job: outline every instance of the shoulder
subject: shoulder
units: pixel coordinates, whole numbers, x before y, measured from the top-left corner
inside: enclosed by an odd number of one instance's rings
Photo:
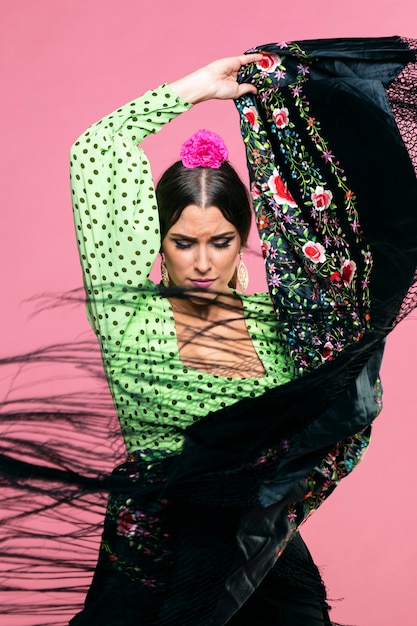
[[[260,292],[258,293],[250,294],[246,294],[240,293],[238,294],[241,299],[245,309],[252,310],[257,310],[262,309],[269,310],[273,310],[272,302],[270,296],[268,292]]]
[[[268,292],[261,292],[263,293],[247,294],[239,294],[242,302],[245,318],[247,325],[251,323],[251,320],[260,329],[269,333],[277,326],[277,316]]]

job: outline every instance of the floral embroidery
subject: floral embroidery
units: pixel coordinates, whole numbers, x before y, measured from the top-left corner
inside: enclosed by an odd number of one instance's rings
[[[259,132],[259,122],[257,116],[257,112],[254,106],[249,106],[243,108],[242,112],[248,122],[252,127],[255,132]]]
[[[297,529],[315,509],[317,509],[332,492],[343,478],[347,476],[361,461],[370,443],[371,425],[354,436],[339,442],[311,472],[306,476],[303,487],[304,497],[298,502],[289,504],[286,513],[289,527],[288,531],[289,535]],[[291,442],[283,438],[275,448],[267,448],[254,463],[254,467],[258,467],[260,471],[267,471],[267,467],[271,466],[269,470],[272,476],[278,463],[291,449]],[[374,398],[376,405],[380,406],[381,385],[378,378],[374,390]]]
[[[288,125],[289,113],[288,109],[286,107],[282,107],[284,108],[275,109],[272,113],[273,120],[276,126],[281,129],[286,127]]]
[[[337,444],[335,447],[309,475],[306,482],[306,487],[309,491],[311,495],[303,505],[311,510],[317,507],[338,484],[345,477],[357,466],[362,459],[369,445],[371,428],[368,425],[365,429],[353,437],[347,439]]]
[[[327,341],[324,345],[322,350],[322,354],[323,360],[327,360],[331,359],[333,351],[333,344],[329,341]]]
[[[271,53],[264,53],[262,59],[256,63],[257,68],[263,71],[272,72],[281,64],[281,60],[279,56],[275,54]]]
[[[275,168],[272,175],[268,181],[268,188],[272,191],[275,202],[280,205],[287,205],[291,207],[297,207],[296,203],[289,192],[287,187],[282,178],[278,172]]]
[[[109,498],[101,548],[112,566],[125,574],[130,578],[155,591],[161,591],[165,589],[172,561],[172,554],[169,535],[164,529],[164,521],[165,511],[168,504],[167,500],[137,501],[132,497],[125,497],[126,489],[120,493],[112,493]],[[115,469],[114,474],[132,483],[128,492],[134,490],[135,483],[157,485],[164,480],[159,474],[158,463],[151,463],[139,451],[129,455],[127,462]]]
[[[312,202],[315,209],[322,211],[329,208],[333,197],[332,191],[326,190],[322,186],[317,186],[314,192],[312,192],[311,197]]]
[[[251,194],[254,199],[258,198],[260,196],[261,192],[256,183],[252,183],[251,190]]]
[[[262,49],[263,61],[242,68],[240,78],[257,86],[258,98],[250,94],[237,100],[236,105],[241,114],[242,137],[246,147],[250,171],[252,196],[267,270],[267,282],[298,372],[319,366],[352,343],[359,340],[369,324],[369,281],[372,269],[371,251],[363,242],[355,195],[335,152],[324,137],[319,119],[304,94],[304,85],[309,81],[312,59],[295,43],[280,43],[278,48],[291,53],[276,54],[277,46],[271,45]]]
[[[264,240],[264,241],[261,242],[261,247],[263,258],[265,259],[267,258],[270,247],[270,243],[269,242]]]
[[[343,282],[346,286],[350,284],[352,282],[354,274],[356,270],[356,264],[354,261],[350,260],[346,260],[342,262],[341,273],[341,277],[343,281]]]
[[[311,241],[309,241],[301,248],[306,257],[314,263],[323,263],[326,259],[325,248],[319,243]]]
[[[295,508],[290,508],[288,511],[287,515],[288,521],[289,519],[290,524],[297,526],[298,516],[296,511]]]
[[[264,228],[268,226],[268,220],[266,216],[267,215],[259,215],[257,219],[258,227],[259,228]]]

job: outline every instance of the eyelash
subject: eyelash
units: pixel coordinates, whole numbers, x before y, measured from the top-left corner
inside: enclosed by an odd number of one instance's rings
[[[177,249],[181,249],[181,250],[190,248],[192,244],[184,244],[179,241],[176,241],[174,242]]]
[[[221,243],[214,243],[213,245],[217,248],[225,248],[230,246],[231,239],[228,239]]]
[[[218,249],[221,249],[229,247],[232,240],[233,239],[229,238],[220,243],[212,243],[213,246]],[[176,240],[175,243],[176,248],[182,250],[188,249],[194,244],[190,243],[185,244],[178,240]]]

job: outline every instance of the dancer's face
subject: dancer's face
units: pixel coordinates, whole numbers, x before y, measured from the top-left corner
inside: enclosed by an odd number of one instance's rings
[[[204,208],[196,205],[189,205],[182,212],[179,219],[169,230],[162,243],[162,250],[164,254],[171,285],[181,287],[202,290],[197,296],[211,299],[215,299],[218,293],[224,293],[229,291],[228,284],[232,278],[235,270],[237,257],[241,247],[241,241],[237,228],[227,220],[216,206],[212,206]]]

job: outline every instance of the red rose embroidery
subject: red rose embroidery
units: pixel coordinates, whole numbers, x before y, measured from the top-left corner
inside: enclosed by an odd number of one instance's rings
[[[279,109],[275,109],[272,114],[273,120],[276,126],[280,129],[285,128],[288,124],[289,117],[289,113],[288,109],[285,107]]]
[[[269,73],[274,71],[281,63],[281,60],[279,56],[275,54],[262,52],[262,59],[256,63],[257,68],[261,70],[265,71]]]
[[[244,116],[247,120],[250,125],[251,125],[255,132],[259,132],[259,123],[257,118],[257,114],[256,110],[254,106],[250,106],[252,107],[244,107],[242,111],[242,112]]]
[[[332,342],[326,342],[323,347],[322,354],[322,356],[324,360],[328,360],[332,355],[333,351],[333,345],[330,343]]]
[[[262,241],[261,244],[261,249],[263,258],[266,259],[268,255],[269,250],[271,246],[270,242],[266,241]]]
[[[268,184],[269,188],[272,192],[275,200],[279,205],[287,204],[294,209],[297,205],[297,204],[288,190],[286,185],[280,176],[277,170],[275,168],[273,174],[269,179]]]
[[[309,241],[301,248],[306,257],[314,263],[324,262],[326,258],[325,251],[324,247],[320,243]]]
[[[128,537],[134,537],[137,526],[136,521],[132,512],[129,509],[125,508],[119,512],[117,523],[117,534]]]
[[[354,261],[350,260],[345,260],[342,265],[341,268],[341,274],[344,285],[347,286],[352,282],[354,274],[356,270],[356,264]]]
[[[253,199],[255,199],[259,198],[261,192],[260,192],[259,188],[256,183],[252,183],[251,188],[251,194]]]
[[[317,186],[315,190],[311,195],[311,199],[313,203],[313,205],[317,210],[322,211],[329,207],[333,197],[333,193],[329,190],[325,190],[322,186]]]

